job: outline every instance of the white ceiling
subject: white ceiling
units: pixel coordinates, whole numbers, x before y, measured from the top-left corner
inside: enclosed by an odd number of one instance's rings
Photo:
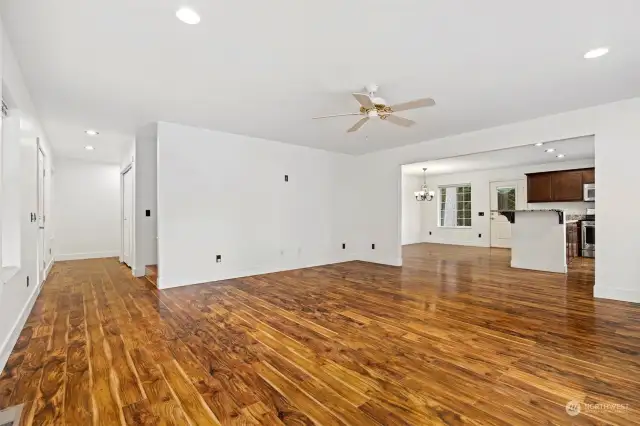
[[[558,141],[549,142],[539,147],[532,145],[480,153],[476,154],[453,157],[402,166],[402,173],[423,176],[423,168],[427,168],[426,175],[436,175],[496,169],[509,167],[571,161],[593,159],[595,158],[595,143],[593,135],[587,137],[575,138]],[[550,148],[556,149],[552,154],[544,151]],[[557,158],[556,154],[564,154],[565,158]]]
[[[1,0],[0,12],[44,125],[56,150],[82,150],[85,142],[78,137],[85,128],[98,128],[105,146],[122,137],[132,137],[135,128],[150,121],[164,120],[348,153],[364,153],[640,95],[640,24],[640,0],[540,0],[536,1],[488,0],[461,3],[447,0],[335,0],[313,1],[287,0]],[[312,116],[357,111],[357,105],[349,94],[371,81],[381,86],[380,95],[392,103],[433,96],[438,106],[399,114],[420,123],[409,130],[377,121],[354,134],[344,133],[356,117],[313,121]],[[174,17],[176,9],[187,4],[199,12],[203,21],[197,26],[184,25]],[[604,45],[612,47],[608,56],[588,61],[582,57],[587,50]],[[108,155],[97,148],[93,155]]]

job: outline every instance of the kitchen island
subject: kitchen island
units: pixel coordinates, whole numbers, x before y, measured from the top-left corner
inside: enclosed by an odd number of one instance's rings
[[[525,269],[562,273],[567,273],[566,242],[566,233],[565,214],[564,210],[549,209],[545,210],[519,210],[499,211],[499,213],[508,218],[511,223],[511,267]]]

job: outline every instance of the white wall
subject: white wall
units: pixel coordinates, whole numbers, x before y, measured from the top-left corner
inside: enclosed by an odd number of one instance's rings
[[[409,190],[403,192],[403,208],[402,212],[403,230],[406,222],[413,223],[417,214],[420,218],[418,227],[413,226],[413,234],[406,236],[406,241],[489,247],[491,242],[490,231],[491,227],[490,212],[491,182],[499,181],[526,180],[526,173],[594,167],[594,160],[582,160],[507,168],[461,173],[428,176],[427,182],[431,189],[436,191],[439,186],[459,184],[471,184],[472,192],[472,226],[468,228],[444,228],[438,226],[438,198],[437,194],[433,201],[416,202]],[[538,203],[524,204],[524,208],[535,209],[563,209],[571,213],[585,213],[587,208],[594,208],[596,203],[574,202],[556,202],[552,203]],[[526,181],[524,184],[523,199],[526,200]],[[405,235],[403,233],[403,244],[410,244],[405,242]],[[478,212],[484,212],[484,216],[479,216]]]
[[[37,248],[37,223],[29,222],[29,210],[25,210],[22,201],[31,200],[35,203],[37,192],[32,184],[35,180],[36,155],[35,144],[37,137],[45,154],[45,168],[49,177],[53,168],[52,152],[39,121],[38,116],[22,77],[21,70],[0,21],[0,34],[1,58],[0,76],[2,80],[2,97],[10,98],[19,114],[21,120],[25,125],[21,135],[24,139],[2,140],[3,145],[8,143],[20,145],[20,156],[21,172],[32,170],[33,174],[29,176],[29,183],[23,180],[6,183],[20,186],[22,230],[20,266],[10,275],[3,274],[3,279],[0,283],[0,369],[4,367],[7,359],[29,314],[40,288],[37,281],[38,273]],[[50,245],[53,238],[53,229],[54,217],[50,214],[47,219],[48,225],[45,232],[45,244]],[[48,202],[55,197],[50,192]],[[45,203],[45,213],[51,209]],[[30,286],[25,285],[29,278]]]
[[[394,265],[401,265],[401,165],[486,151],[590,135],[595,135],[596,153],[596,179],[598,183],[598,253],[607,253],[596,257],[596,295],[621,298],[640,302],[640,274],[638,263],[630,257],[637,252],[636,241],[629,231],[635,209],[620,208],[621,194],[635,193],[635,182],[640,181],[640,168],[634,160],[638,155],[640,132],[636,123],[640,114],[640,97],[623,101],[454,136],[356,157],[358,190],[357,214],[359,219],[357,246],[359,259]],[[372,241],[380,249],[374,252],[367,249]]]
[[[158,219],[160,284],[163,288],[335,262],[352,258],[353,243],[350,237],[353,225],[350,215],[353,197],[351,156],[264,140],[167,123],[158,123]],[[216,254],[222,255],[222,263],[216,263]],[[347,250],[342,250],[342,243],[347,244]],[[284,175],[289,175],[289,182],[285,182]]]
[[[157,150],[158,128],[156,122],[143,127],[136,132],[135,146],[134,189],[134,265],[133,272],[135,276],[145,275],[145,266],[157,264],[157,219],[158,215],[157,208]],[[146,216],[146,210],[150,210],[150,216]]]
[[[117,164],[107,164],[57,157],[54,188],[55,198],[54,204],[55,232],[57,238],[56,255],[57,260],[83,259],[118,256],[120,251],[121,234],[120,229],[120,170]]]
[[[596,285],[594,291],[595,296],[636,302],[640,302],[640,267],[638,245],[639,232],[635,226],[638,221],[638,211],[640,211],[640,200],[637,196],[637,186],[640,181],[640,167],[638,163],[640,156],[640,98],[629,102],[624,102],[616,104],[606,111],[599,123],[596,135],[596,180],[598,187],[596,231],[597,238],[596,261]]]
[[[422,242],[421,231],[421,224],[422,220],[421,213],[421,207],[422,203],[427,203],[427,201],[418,202],[415,198],[414,192],[419,190],[424,181],[423,177],[407,174],[403,174],[402,179],[402,244],[404,245]],[[432,201],[428,203],[433,203],[436,201]]]

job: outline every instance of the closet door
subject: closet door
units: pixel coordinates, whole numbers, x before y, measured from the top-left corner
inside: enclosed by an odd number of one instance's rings
[[[29,278],[29,282],[35,289],[40,281],[38,262],[39,250],[39,237],[38,239],[39,226],[37,214],[38,210],[38,140],[23,138],[20,143],[21,178],[22,215],[21,220],[21,267]]]

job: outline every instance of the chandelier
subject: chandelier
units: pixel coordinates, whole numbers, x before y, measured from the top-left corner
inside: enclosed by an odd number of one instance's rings
[[[424,180],[420,190],[415,192],[414,193],[415,197],[417,201],[430,201],[434,199],[435,193],[434,191],[430,190],[426,182],[426,172],[427,168],[423,168],[423,178]]]

